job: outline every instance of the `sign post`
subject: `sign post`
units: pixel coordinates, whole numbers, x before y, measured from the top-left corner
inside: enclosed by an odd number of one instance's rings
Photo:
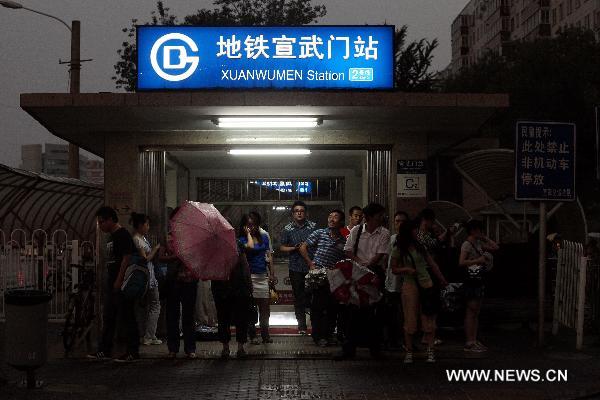
[[[547,224],[546,201],[575,201],[575,172],[576,128],[574,124],[554,122],[541,122],[519,121],[516,127],[515,154],[515,200],[539,201],[539,222],[538,305],[538,346],[544,346],[544,321],[546,270],[546,242]]]

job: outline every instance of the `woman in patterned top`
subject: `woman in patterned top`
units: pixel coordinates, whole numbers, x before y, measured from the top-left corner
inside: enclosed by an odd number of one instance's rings
[[[484,294],[484,272],[491,267],[491,254],[488,252],[498,250],[498,245],[483,234],[483,225],[481,221],[476,220],[472,220],[466,223],[466,229],[468,236],[461,248],[459,263],[460,267],[465,267],[468,271],[468,276],[464,284],[464,288],[466,304],[466,311],[464,325],[466,339],[464,351],[468,353],[479,353],[487,351],[487,347],[477,340],[478,324],[478,318]]]

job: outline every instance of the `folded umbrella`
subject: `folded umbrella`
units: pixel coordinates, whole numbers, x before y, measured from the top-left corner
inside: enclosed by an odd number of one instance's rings
[[[337,262],[333,269],[327,270],[327,275],[330,286],[330,289],[337,301],[343,304],[352,304],[362,306],[373,304],[377,302],[382,298],[382,294],[379,289],[379,280],[376,275],[370,270],[348,259]]]
[[[170,222],[170,228],[175,253],[194,277],[204,280],[227,280],[238,259],[238,254],[235,234],[235,230],[212,204],[186,201],[180,208]]]

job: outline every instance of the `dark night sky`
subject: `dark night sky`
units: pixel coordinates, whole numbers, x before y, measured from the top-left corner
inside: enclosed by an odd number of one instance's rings
[[[0,150],[0,163],[15,167],[20,165],[20,145],[32,143],[61,143],[60,139],[53,136],[27,114],[19,108],[19,94],[31,92],[68,92],[67,66],[58,64],[59,58],[65,60],[69,58],[70,36],[66,27],[57,21],[23,10],[0,9],[1,42],[0,77],[0,133],[3,138]],[[70,23],[74,19],[80,20],[82,28],[81,55],[84,59],[91,58],[95,61],[83,63],[81,79],[81,92],[116,91],[112,79],[113,65],[116,60],[116,50],[125,37],[121,29],[130,25],[131,18],[138,18],[140,23],[147,21],[151,11],[155,9],[155,1],[79,0],[20,0],[24,6],[54,15]],[[443,69],[450,62],[450,26],[453,19],[464,6],[468,0],[323,0],[312,2],[326,4],[329,13],[319,23],[328,24],[380,24],[385,22],[399,26],[405,24],[409,25],[409,39],[426,38],[439,38],[440,44],[434,57],[434,69]],[[200,8],[212,7],[212,1],[166,0],[166,4],[174,14],[181,18]]]

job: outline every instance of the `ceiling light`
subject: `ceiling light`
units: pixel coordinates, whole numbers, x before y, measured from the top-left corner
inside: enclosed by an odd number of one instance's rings
[[[221,117],[223,118],[218,118],[216,124],[222,128],[236,129],[259,128],[309,128],[316,127],[320,122],[318,118],[310,117]]]
[[[234,143],[236,142],[241,143],[255,142],[256,143],[260,142],[264,143],[275,142],[273,143],[280,142],[307,142],[311,140],[311,137],[291,137],[287,136],[275,137],[257,137],[251,136],[253,137],[237,137],[227,138],[225,142]]]
[[[268,156],[291,155],[308,155],[312,152],[308,149],[232,149],[228,151],[228,154],[233,155],[261,155]]]

